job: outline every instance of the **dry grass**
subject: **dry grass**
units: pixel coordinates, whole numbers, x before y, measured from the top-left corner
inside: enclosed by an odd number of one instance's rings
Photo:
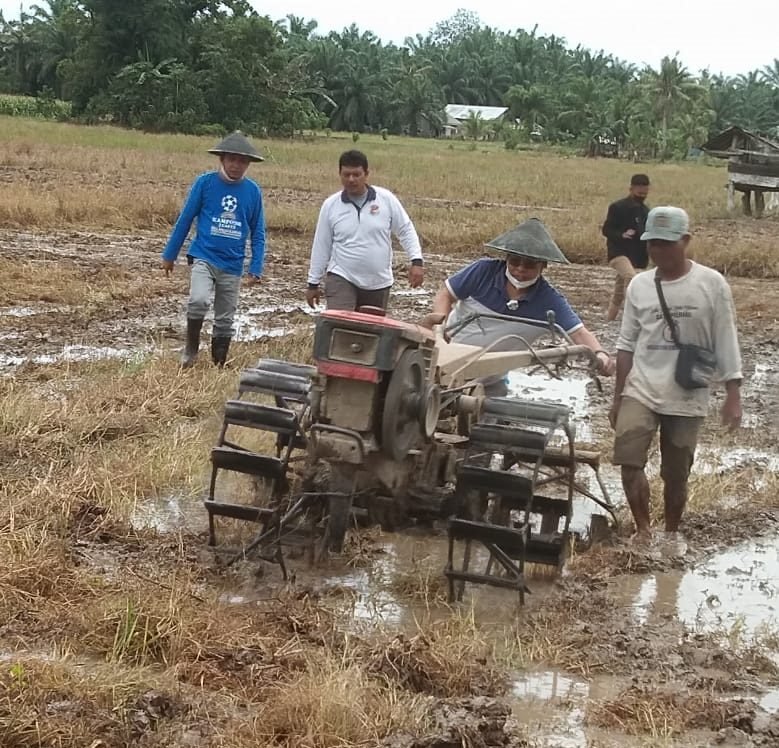
[[[151,672],[128,673],[100,667],[91,662],[82,667],[67,661],[49,662],[32,659],[19,659],[10,667],[0,669],[0,734],[4,748],[30,748],[34,746],[95,747],[116,748],[133,744],[164,745],[162,740],[139,743],[148,733],[157,732],[156,737],[172,737],[167,729],[169,720],[186,711],[176,696],[151,690],[159,679]]]
[[[63,367],[32,367],[13,380],[3,380],[0,395],[0,449],[4,457],[3,503],[0,512],[0,551],[4,559],[0,590],[4,622],[0,638],[4,648],[22,653],[13,656],[4,672],[13,674],[0,701],[0,732],[3,746],[57,745],[82,748],[99,738],[105,746],[178,745],[176,736],[190,728],[203,737],[199,745],[366,746],[396,731],[425,731],[431,694],[468,693],[498,687],[499,672],[487,665],[469,629],[444,628],[422,643],[400,652],[395,639],[350,643],[334,613],[294,594],[261,606],[231,606],[221,601],[222,589],[237,583],[200,561],[201,540],[184,535],[158,536],[135,532],[128,522],[134,506],[145,498],[175,490],[201,491],[210,447],[219,424],[221,407],[235,387],[235,370],[220,372],[207,365],[181,376],[172,359],[154,357],[127,364],[116,361]],[[109,664],[90,678],[61,662],[28,664],[27,652],[55,646],[72,656]],[[160,718],[147,716],[145,693],[155,680],[165,683]],[[273,355],[300,359],[308,341],[275,341]],[[386,663],[426,675],[426,689],[383,670]],[[239,367],[269,352],[260,345],[237,351]],[[156,678],[138,681],[139,669],[152,669]]]
[[[505,693],[509,669],[541,661],[584,673],[597,666],[609,611],[606,596],[563,597],[542,610],[523,611],[514,630],[502,637],[461,612],[440,623],[421,623],[412,636],[375,631],[366,639],[350,634],[336,601],[313,602],[295,585],[260,604],[227,605],[224,594],[249,583],[245,570],[219,571],[203,551],[203,540],[184,531],[165,533],[133,529],[135,507],[175,492],[196,505],[209,471],[208,453],[220,425],[223,402],[235,393],[237,370],[264,356],[303,362],[310,360],[311,333],[232,347],[233,367],[222,372],[205,363],[182,375],[163,338],[158,355],[139,354],[125,362],[26,364],[0,383],[0,552],[4,565],[0,577],[0,650],[11,653],[0,669],[0,745],[13,748],[155,746],[373,746],[394,732],[423,733],[431,727],[434,701],[447,697]],[[7,282],[0,294],[0,306],[68,306],[67,311],[22,319],[26,339],[45,340],[49,329],[78,330],[95,344],[106,321],[172,315],[176,295],[183,296],[186,273],[165,281],[156,269],[160,245],[194,174],[213,165],[204,139],[5,120],[0,159],[11,181],[0,185],[0,225],[34,231],[54,228],[141,231],[133,257],[123,253],[127,237],[98,234],[71,242],[61,233],[54,242],[22,233],[0,261]],[[544,216],[573,259],[601,259],[603,242],[597,230],[607,201],[622,193],[633,165],[480,149],[399,138],[386,142],[366,137],[364,145],[375,167],[376,182],[395,189],[410,209],[429,251],[473,250],[527,214]],[[286,293],[291,279],[281,277],[307,248],[320,200],[336,187],[335,160],[351,141],[321,138],[314,141],[260,143],[271,158],[255,172],[265,188],[274,272],[269,280]],[[651,167],[656,196],[688,204],[697,221],[710,221],[721,213],[720,168],[668,165]],[[770,275],[777,269],[766,258],[774,224],[766,221],[747,243],[722,243],[730,228],[700,238],[712,261],[743,262],[742,268]],[[445,598],[441,564],[422,558],[387,581],[394,597],[433,608]],[[691,502],[697,510],[731,487],[729,476],[695,482]],[[371,536],[351,535],[352,565],[372,564]],[[0,332],[22,329],[19,320],[0,318]],[[666,704],[655,721],[677,719]],[[768,505],[772,484],[757,497]],[[34,654],[51,650],[51,661]],[[228,492],[250,490],[236,483]]]
[[[777,231],[774,223],[743,220],[728,224],[714,220],[725,216],[725,172],[721,165],[671,164],[637,165],[609,160],[582,159],[534,151],[507,152],[497,144],[483,144],[471,151],[466,144],[404,138],[381,139],[368,137],[358,145],[368,153],[375,181],[396,191],[408,208],[429,252],[473,252],[522,218],[537,215],[545,220],[572,261],[601,262],[605,251],[600,229],[607,203],[624,193],[631,173],[638,168],[649,171],[653,181],[652,201],[686,206],[700,232],[694,246],[703,261],[734,272],[776,277],[779,265],[773,252]],[[193,176],[214,166],[206,151],[212,144],[209,139],[179,136],[153,136],[102,128],[4,119],[4,138],[0,146],[0,161],[15,177],[12,184],[0,185],[0,226],[48,229],[66,226],[165,231],[174,220]],[[320,201],[337,188],[337,155],[353,144],[343,138],[318,138],[296,141],[268,141],[258,143],[270,158],[252,172],[266,191],[269,238],[291,233],[310,239]]]
[[[412,693],[391,681],[374,677],[358,664],[350,664],[348,657],[326,656],[307,663],[306,669],[297,676],[270,689],[267,702],[262,711],[262,729],[274,741],[285,745],[316,748],[335,748],[343,746],[375,746],[387,735],[399,732],[418,734],[429,728],[428,719],[429,699]]]
[[[368,673],[383,677],[412,692],[442,697],[449,696],[465,696],[483,694],[496,695],[504,692],[507,686],[507,674],[497,663],[496,645],[487,631],[478,627],[472,618],[466,615],[453,615],[450,619],[421,626],[414,636],[394,635],[377,640],[368,650],[366,656]]]
[[[427,607],[444,603],[448,597],[447,581],[442,572],[441,559],[427,557],[419,558],[413,557],[408,565],[394,569],[387,585],[388,589],[396,599],[408,600],[423,604]]]
[[[733,723],[734,719],[745,710],[743,703],[727,701],[712,693],[702,691],[686,693],[677,687],[661,689],[650,686],[632,686],[612,700],[595,703],[589,706],[587,714],[588,724],[610,729],[617,729],[632,735],[648,734],[655,737],[666,738],[688,730],[701,729],[716,731]]]
[[[7,280],[0,292],[0,306],[24,305],[34,298],[36,305],[47,304],[78,307],[67,311],[70,316],[76,313],[82,317],[98,317],[108,304],[148,304],[150,300],[170,293],[170,285],[161,273],[149,273],[140,274],[122,266],[104,264],[104,256],[100,261],[89,263],[77,263],[67,259],[58,260],[53,258],[20,261],[16,258],[1,257],[0,262],[0,271]]]

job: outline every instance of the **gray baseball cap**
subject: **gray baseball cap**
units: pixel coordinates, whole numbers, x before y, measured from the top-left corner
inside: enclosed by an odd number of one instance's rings
[[[649,211],[644,232],[639,239],[643,240],[659,240],[673,242],[679,241],[683,237],[689,234],[689,216],[682,208],[669,206],[658,206]]]

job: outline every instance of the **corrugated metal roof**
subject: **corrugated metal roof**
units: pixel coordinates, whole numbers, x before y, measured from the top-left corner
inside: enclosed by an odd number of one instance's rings
[[[508,111],[508,107],[477,106],[454,104],[448,104],[445,108],[445,113],[457,120],[464,120],[469,118],[471,112],[478,113],[483,121],[491,121],[497,119]]]
[[[768,139],[737,126],[732,126],[710,139],[700,147],[705,151],[740,153],[743,150],[766,151],[779,151],[779,145]],[[733,135],[737,136],[738,145],[733,149]]]

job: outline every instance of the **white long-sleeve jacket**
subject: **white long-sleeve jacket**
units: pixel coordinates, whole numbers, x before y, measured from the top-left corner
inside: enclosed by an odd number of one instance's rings
[[[313,242],[308,280],[309,284],[319,284],[326,272],[337,274],[361,289],[376,290],[391,286],[394,280],[392,269],[392,235],[396,236],[411,261],[422,259],[422,251],[417,233],[411,220],[399,200],[389,190],[379,187],[369,187],[364,203],[358,205],[343,192],[335,193],[326,199],[321,208]]]

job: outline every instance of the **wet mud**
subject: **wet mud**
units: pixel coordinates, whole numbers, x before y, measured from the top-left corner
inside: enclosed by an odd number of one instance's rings
[[[219,580],[225,605],[252,606],[289,591],[322,601],[344,616],[345,625],[363,634],[375,627],[411,636],[454,615],[468,615],[493,643],[549,637],[555,642],[538,661],[514,669],[510,686],[498,697],[477,694],[466,700],[441,699],[434,707],[440,730],[424,740],[398,734],[386,746],[515,745],[568,747],[654,745],[779,745],[779,501],[773,494],[779,475],[779,283],[737,278],[731,280],[737,305],[745,368],[743,429],[736,435],[727,434],[717,425],[715,395],[694,468],[694,479],[710,493],[709,502],[690,503],[682,538],[659,538],[649,549],[632,545],[618,472],[608,464],[611,434],[606,419],[612,383],[595,381],[582,372],[567,371],[559,380],[519,371],[511,375],[511,392],[523,397],[564,403],[572,408],[577,444],[602,453],[604,483],[624,525],[606,542],[575,558],[561,578],[535,578],[527,605],[520,609],[511,593],[471,587],[462,605],[447,605],[442,577],[447,542],[441,532],[354,535],[353,557],[334,560],[326,570],[310,570],[303,561],[291,561],[292,579],[283,583],[275,566],[266,564],[261,575],[251,563],[227,577],[203,573],[204,590]],[[187,267],[181,266],[166,280],[159,267],[160,236],[104,236],[86,233],[39,235],[19,233],[0,242],[0,261],[24,261],[36,272],[55,267],[65,270],[71,282],[53,285],[46,298],[25,295],[22,288],[0,297],[0,375],[10,378],[56,365],[111,358],[129,360],[152,355],[174,355],[180,347],[187,290]],[[206,520],[199,496],[173,494],[140,502],[129,521],[136,540],[80,534],[74,549],[81,561],[108,577],[129,565],[152,578],[162,555],[148,550],[186,546],[189,559],[207,569],[214,559],[204,547]],[[290,239],[275,246],[262,285],[242,290],[235,337],[238,346],[310,332],[316,313],[303,300],[307,247]],[[619,328],[602,320],[613,278],[600,267],[574,267],[550,274],[607,349],[614,348]],[[399,256],[390,313],[413,322],[423,317],[441,280],[469,258],[431,257],[424,289],[408,289]],[[649,735],[641,725],[639,704],[679,723]],[[577,501],[573,527],[585,529],[598,507],[585,499]],[[688,718],[690,694],[707,696],[697,707],[711,710],[709,725]],[[656,454],[649,471],[657,478]],[[593,487],[591,475],[580,479]]]

